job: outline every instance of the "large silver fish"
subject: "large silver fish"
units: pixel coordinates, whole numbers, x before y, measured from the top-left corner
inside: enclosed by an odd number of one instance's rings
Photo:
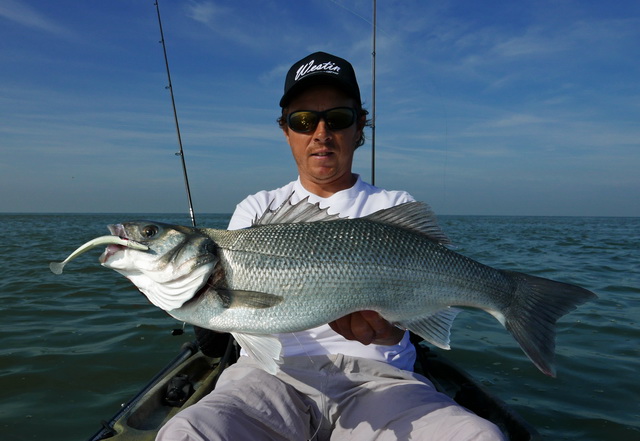
[[[455,306],[480,308],[494,316],[514,337],[525,353],[543,373],[554,376],[555,323],[558,319],[596,294],[580,287],[520,273],[491,268],[452,251],[443,245],[446,240],[429,208],[421,203],[408,203],[357,219],[339,219],[303,200],[295,206],[286,201],[278,210],[269,211],[251,228],[233,231],[177,226],[151,222],[131,222],[109,226],[111,233],[149,248],[109,245],[100,259],[103,265],[119,272],[131,280],[151,302],[179,320],[213,330],[232,333],[240,344],[270,372],[275,372],[280,355],[280,342],[269,334],[300,331],[327,323],[355,311],[374,310],[399,327],[410,330],[438,347],[448,349],[451,324],[459,311]]]

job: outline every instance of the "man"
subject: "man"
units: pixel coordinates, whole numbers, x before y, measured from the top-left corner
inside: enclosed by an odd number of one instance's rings
[[[265,372],[249,357],[244,356],[223,373],[214,391],[195,405],[180,413],[165,426],[158,435],[158,440],[299,440],[316,439],[385,440],[408,439],[433,440],[503,440],[502,434],[494,425],[470,413],[436,390],[428,380],[412,372],[416,354],[407,334],[371,310],[354,313],[323,326],[302,332],[277,335],[282,344],[283,363],[274,376]],[[363,133],[367,113],[362,107],[359,89],[353,68],[345,59],[318,51],[295,63],[287,74],[279,123],[289,144],[298,169],[298,179],[276,190],[260,192],[248,197],[237,206],[228,229],[246,228],[269,207],[276,207],[289,198],[293,204],[304,198],[343,217],[358,217],[413,200],[407,192],[382,190],[364,182],[352,171],[353,153],[364,141]]]

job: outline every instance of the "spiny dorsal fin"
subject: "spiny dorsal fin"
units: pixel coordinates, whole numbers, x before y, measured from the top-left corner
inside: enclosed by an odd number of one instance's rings
[[[446,244],[451,242],[437,224],[437,220],[435,215],[428,205],[422,202],[409,202],[391,208],[380,210],[362,218],[372,221],[391,225],[424,234],[437,243]],[[319,203],[310,203],[307,197],[294,204],[291,201],[293,193],[275,210],[270,207],[264,212],[260,218],[256,217],[252,226],[258,226],[274,224],[307,222],[328,221],[343,219],[336,214],[328,214],[328,208],[320,208]]]
[[[319,207],[319,203],[310,203],[307,197],[294,204],[290,201],[294,193],[292,193],[277,209],[272,209],[270,205],[260,218],[256,218],[251,226],[257,226],[273,224],[327,221],[339,219],[339,215],[332,215],[328,214],[328,208],[323,209]]]
[[[435,215],[428,205],[422,202],[408,202],[397,206],[381,210],[364,217],[364,219],[387,224],[418,232],[427,236],[432,240],[442,244],[449,244],[450,242],[446,235],[437,224],[437,220]]]

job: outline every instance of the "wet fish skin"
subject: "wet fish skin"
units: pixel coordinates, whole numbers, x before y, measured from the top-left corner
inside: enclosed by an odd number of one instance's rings
[[[545,374],[554,375],[555,322],[578,305],[594,297],[592,292],[573,285],[518,273],[494,269],[452,251],[443,245],[444,236],[436,226],[435,218],[424,204],[409,203],[357,219],[333,219],[329,221],[299,222],[299,218],[317,220],[327,215],[316,207],[315,211],[302,203],[284,205],[265,222],[289,220],[296,223],[260,224],[252,228],[232,231],[183,227],[143,222],[133,222],[110,227],[112,233],[149,246],[149,251],[119,249],[102,263],[128,277],[152,302],[176,318],[202,327],[234,334],[241,345],[273,371],[270,360],[279,358],[279,343],[268,334],[299,331],[327,323],[357,310],[375,310],[388,320],[414,332],[435,345],[448,349],[450,329],[460,306],[480,308],[490,313],[508,329],[534,364]],[[299,216],[303,208],[313,214]]]

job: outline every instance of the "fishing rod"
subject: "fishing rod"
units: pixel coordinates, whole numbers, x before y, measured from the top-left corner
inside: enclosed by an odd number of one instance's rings
[[[375,186],[375,135],[376,121],[375,123],[376,115],[376,17],[377,13],[376,0],[373,0],[373,5],[372,44],[372,107],[371,130],[371,184]]]
[[[162,44],[166,69],[168,81],[168,86],[166,87],[170,92],[174,118],[178,141],[179,147],[179,151],[174,154],[181,158],[182,167],[188,202],[190,218],[191,218],[192,226],[195,227],[196,223],[190,189],[185,158],[182,142],[178,118],[174,96],[165,41],[163,31],[158,0],[155,0],[157,15],[161,38],[160,43]]]
[[[368,23],[372,25],[373,29],[372,34],[372,96],[372,107],[370,123],[371,131],[371,178],[370,183],[375,186],[375,130],[376,108],[376,35],[377,27],[376,23],[377,17],[377,4],[376,0],[372,0],[373,14],[372,21],[340,3],[335,0],[328,0],[336,5]]]

